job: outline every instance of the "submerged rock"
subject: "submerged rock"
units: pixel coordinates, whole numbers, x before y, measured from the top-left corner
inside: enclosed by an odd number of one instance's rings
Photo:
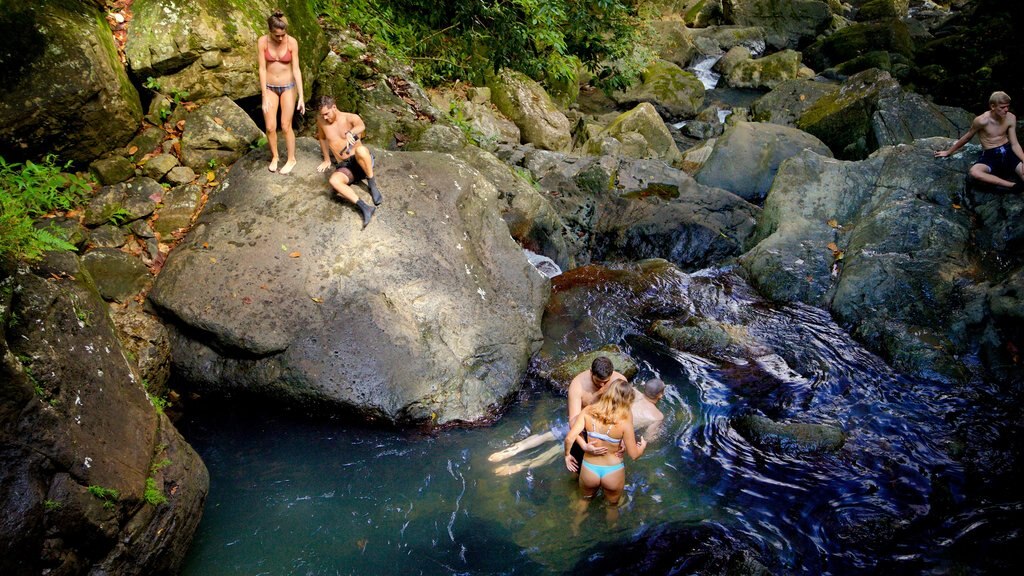
[[[834,452],[842,448],[845,441],[845,434],[839,429],[829,425],[809,423],[780,423],[759,415],[745,415],[732,420],[731,425],[748,441],[762,448],[776,451],[790,455],[795,455]]]

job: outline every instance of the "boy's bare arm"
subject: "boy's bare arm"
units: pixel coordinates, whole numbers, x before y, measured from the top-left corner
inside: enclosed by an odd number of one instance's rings
[[[1009,124],[1007,135],[1013,151],[1021,162],[1024,162],[1024,152],[1018,140],[1015,129],[1016,125],[1016,117],[1012,114],[1008,114],[1007,117]]]
[[[954,153],[963,146],[969,142],[982,127],[981,120],[981,116],[977,116],[974,120],[969,131],[954,143],[949,149],[935,152],[934,157],[948,157]]]

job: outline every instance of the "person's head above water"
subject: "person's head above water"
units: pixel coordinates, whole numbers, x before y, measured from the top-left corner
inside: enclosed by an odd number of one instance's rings
[[[267,19],[268,29],[272,34],[277,31],[284,33],[287,31],[288,24],[283,12],[279,9],[275,9]]]
[[[606,385],[614,372],[614,367],[610,359],[604,356],[599,356],[592,361],[591,370],[591,378],[595,386],[599,388]]]
[[[632,386],[624,378],[617,378],[608,384],[600,399],[593,406],[592,413],[594,417],[606,424],[612,424],[625,418],[630,412],[635,392]]]
[[[665,383],[660,378],[653,378],[646,381],[644,388],[644,396],[653,401],[660,400],[664,393]]]

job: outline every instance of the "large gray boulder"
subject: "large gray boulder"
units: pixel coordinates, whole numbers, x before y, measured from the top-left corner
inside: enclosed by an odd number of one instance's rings
[[[827,308],[869,347],[885,355],[898,369],[925,376],[959,379],[966,371],[962,359],[978,347],[977,326],[985,324],[987,301],[984,291],[965,289],[986,276],[978,267],[974,237],[986,237],[985,228],[974,232],[971,215],[962,204],[966,172],[974,158],[966,154],[939,162],[932,151],[948,146],[949,141],[935,139],[882,149],[860,163],[836,161],[805,151],[780,166],[755,237],[762,240],[740,260],[755,285],[770,298],[785,301],[797,300]],[[1020,257],[1002,252],[1011,266]],[[1021,209],[1019,198],[1012,198],[1017,210]]]
[[[0,278],[0,381],[0,573],[13,576],[44,574],[177,574],[202,514],[209,481],[205,466],[163,413],[151,404],[134,358],[123,349],[108,315],[108,308],[92,286],[89,273],[79,266],[74,254],[52,254],[36,268]]]
[[[827,146],[817,138],[794,128],[772,124],[741,122],[728,128],[716,142],[711,155],[695,175],[695,180],[703,185],[725,189],[749,201],[761,201],[767,195],[779,166],[785,160],[806,149],[823,156],[832,157],[831,153]]]
[[[721,0],[725,20],[736,25],[749,26],[758,26],[764,28],[768,44],[778,49],[787,48],[798,48],[825,31],[832,24],[833,12],[825,0]]]
[[[446,154],[429,152],[389,153],[376,151],[377,179],[386,200],[364,231],[357,210],[331,193],[325,175],[315,172],[321,155],[315,139],[298,138],[298,167],[287,177],[267,172],[263,156],[255,151],[237,162],[207,203],[203,215],[181,245],[171,253],[150,295],[151,302],[172,325],[173,364],[182,379],[207,392],[254,394],[277,402],[312,405],[324,410],[353,409],[372,419],[442,423],[480,420],[517,389],[531,354],[540,343],[540,315],[548,294],[548,282],[528,262],[501,219],[499,193],[478,171]]]
[[[571,144],[571,127],[568,120],[538,83],[520,72],[504,69],[491,80],[492,101],[503,114],[519,127],[522,142],[532,144],[538,148],[547,150],[560,151],[568,149]]]
[[[955,139],[969,130],[974,115],[964,110],[937,106],[918,94],[903,92],[898,95],[879,99],[877,108],[872,116],[872,129],[874,140],[880,147],[911,143],[918,139],[940,136]]]
[[[211,0],[136,0],[132,5],[133,18],[126,47],[126,53],[132,72],[140,82],[152,76],[163,93],[187,92],[190,99],[199,100],[225,95],[233,99],[260,95],[256,49],[257,39],[267,32],[267,18],[274,8],[281,8],[289,22],[288,33],[298,39],[300,62],[305,94],[309,97],[321,63],[327,52],[327,42],[314,14],[307,3],[299,0],[253,0],[248,2],[228,3]]]
[[[42,4],[29,2],[5,2],[0,14],[0,23],[7,32],[4,49],[0,51],[0,69],[5,70],[4,95],[0,100],[0,149],[7,160],[22,158],[36,159],[51,151],[62,158],[86,163],[131,140],[142,118],[140,99],[118,58],[108,24],[96,7],[73,0],[49,0]]]

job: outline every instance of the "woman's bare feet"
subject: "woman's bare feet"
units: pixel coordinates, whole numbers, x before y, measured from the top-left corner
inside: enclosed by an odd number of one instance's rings
[[[268,168],[270,172],[276,172],[278,168],[278,165],[279,159],[275,157],[273,158],[272,158]]]
[[[296,164],[296,160],[288,160],[280,170],[280,174],[289,174],[292,170]]]

